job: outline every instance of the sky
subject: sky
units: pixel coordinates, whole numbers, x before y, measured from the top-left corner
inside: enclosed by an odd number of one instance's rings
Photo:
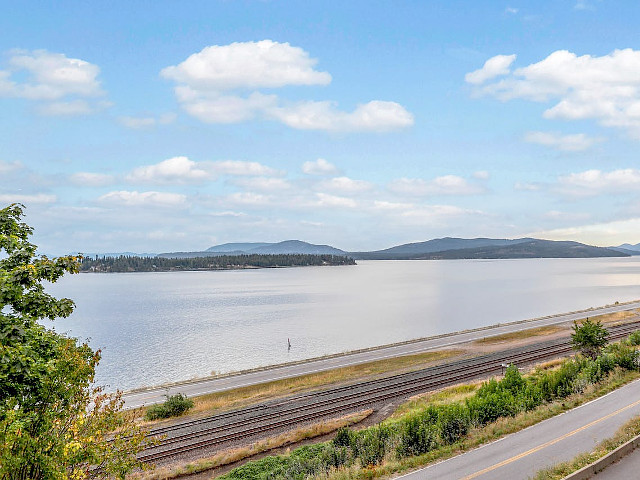
[[[0,2],[0,207],[16,202],[25,204],[25,220],[35,228],[33,239],[43,253],[199,251],[224,242],[273,242],[296,239],[358,252],[445,236],[513,238],[528,236],[557,240],[574,240],[601,246],[640,242],[640,2],[596,0],[487,1],[244,1],[240,0],[101,2]]]

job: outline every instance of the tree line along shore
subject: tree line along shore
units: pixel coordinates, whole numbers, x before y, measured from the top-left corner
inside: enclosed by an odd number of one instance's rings
[[[355,260],[346,256],[324,254],[320,255],[304,254],[253,254],[249,255],[230,255],[184,258],[141,257],[135,256],[101,257],[85,257],[81,259],[80,272],[107,272],[111,273],[136,272],[179,271],[220,270],[314,266],[327,266],[356,265]]]

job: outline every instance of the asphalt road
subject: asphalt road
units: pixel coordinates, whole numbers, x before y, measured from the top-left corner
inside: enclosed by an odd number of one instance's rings
[[[403,480],[472,480],[513,480],[528,479],[540,469],[573,459],[578,454],[592,450],[599,442],[613,435],[622,424],[640,414],[640,381],[636,381],[605,396],[560,415],[539,423],[526,429],[471,451],[409,474],[399,477]],[[637,475],[610,478],[639,478]]]
[[[424,352],[505,333],[543,326],[563,323],[603,314],[640,308],[640,301],[631,303],[598,308],[582,312],[563,314],[522,322],[507,324],[477,331],[455,333],[448,335],[429,338],[409,343],[383,347],[363,352],[342,355],[331,358],[313,360],[298,364],[277,367],[225,377],[194,380],[178,384],[124,393],[125,408],[133,408],[163,402],[166,395],[181,393],[190,397],[232,389],[287,378],[394,357]]]

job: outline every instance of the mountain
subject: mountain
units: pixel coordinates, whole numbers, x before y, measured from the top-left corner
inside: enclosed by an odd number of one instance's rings
[[[159,254],[158,257],[165,258],[190,258],[211,256],[234,255],[246,255],[255,254],[259,255],[276,254],[307,254],[320,255],[324,254],[344,256],[348,255],[345,251],[326,245],[317,245],[297,240],[289,240],[277,243],[229,243],[211,247],[205,251],[195,252],[172,252]]]
[[[481,238],[469,239],[449,237],[445,237],[421,242],[404,244],[386,249],[377,251],[367,252],[353,252],[352,255],[357,259],[406,259],[421,255],[437,252],[492,246],[502,246],[524,242],[532,239],[525,238],[512,240],[508,239],[499,239]]]
[[[576,242],[562,241],[554,241],[526,238],[512,240],[479,238],[475,239],[444,238],[424,242],[402,245],[384,250],[371,252],[358,252],[352,254],[355,259],[493,259],[520,258],[580,258],[603,257],[627,257],[628,253],[607,248],[591,246]],[[434,250],[441,247],[443,250]]]
[[[317,245],[297,240],[289,240],[248,250],[246,253],[255,254],[312,254],[316,255],[323,254],[339,255],[344,256],[348,254],[344,251],[328,245]]]
[[[227,243],[210,247],[211,248],[206,249],[206,252],[222,253],[237,252],[242,252],[247,251],[252,249],[266,246],[273,245],[272,243],[258,242],[248,242],[246,243]]]
[[[634,245],[632,244],[625,243],[625,244],[620,245],[617,247],[608,247],[610,248],[627,250],[628,251],[633,251],[640,252],[640,243]]]

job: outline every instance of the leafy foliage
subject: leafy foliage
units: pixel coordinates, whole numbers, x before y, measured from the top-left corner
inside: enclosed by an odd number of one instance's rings
[[[94,352],[88,345],[45,328],[37,321],[70,316],[75,305],[69,298],[56,299],[45,292],[43,282],[54,282],[66,273],[78,273],[78,258],[70,256],[53,259],[36,255],[36,246],[28,241],[33,229],[21,221],[24,206],[14,204],[0,210],[0,445],[0,480],[45,480],[123,477],[127,472],[140,464],[134,456],[145,442],[143,432],[133,423],[133,419],[120,413],[123,403],[119,394],[107,395],[99,388],[93,386],[95,368],[100,358],[100,352]]]
[[[194,406],[194,401],[179,393],[178,394],[167,396],[165,402],[161,404],[153,405],[146,410],[145,419],[149,420],[153,420],[172,417],[179,416],[185,413]]]
[[[593,322],[588,318],[580,324],[574,322],[573,328],[574,332],[571,336],[573,349],[592,359],[596,358],[602,349],[607,343],[609,332],[602,326],[601,322]]]

